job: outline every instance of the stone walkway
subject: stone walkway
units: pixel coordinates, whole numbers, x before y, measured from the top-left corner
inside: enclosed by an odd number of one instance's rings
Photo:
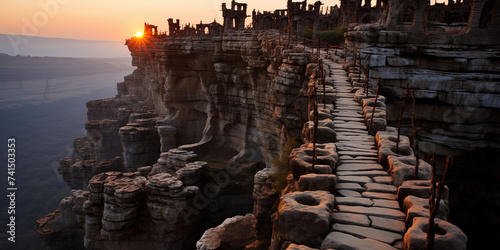
[[[356,247],[360,249],[401,249],[403,245],[404,224],[405,214],[401,211],[396,198],[397,189],[392,183],[392,179],[377,161],[377,150],[374,137],[368,134],[364,121],[362,106],[354,100],[354,93],[351,93],[352,87],[345,72],[340,65],[328,59],[323,60],[326,76],[326,84],[334,86],[337,98],[335,107],[333,112],[335,128],[338,142],[336,144],[339,157],[339,165],[336,172],[339,181],[337,185],[336,202],[339,211],[333,214],[333,225],[330,233],[324,241],[349,247]]]

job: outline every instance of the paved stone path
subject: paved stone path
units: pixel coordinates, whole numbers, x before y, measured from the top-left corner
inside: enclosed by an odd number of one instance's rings
[[[323,59],[326,76],[326,84],[334,86],[337,98],[333,113],[338,142],[336,144],[339,157],[339,165],[335,174],[339,177],[339,182],[337,186],[336,202],[339,212],[332,214],[334,223],[330,233],[326,240],[333,241],[337,244],[365,249],[370,249],[376,246],[377,249],[401,249],[405,226],[404,222],[405,214],[401,211],[396,198],[397,189],[392,183],[392,179],[377,161],[377,151],[374,137],[368,134],[363,115],[362,106],[354,100],[354,93],[351,93],[352,87],[345,72],[340,65],[328,59]]]

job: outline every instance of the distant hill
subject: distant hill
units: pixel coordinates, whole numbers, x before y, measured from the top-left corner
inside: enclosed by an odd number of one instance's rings
[[[130,53],[124,43],[125,41],[121,42],[113,41],[99,41],[81,40],[57,38],[35,37],[29,37],[0,34],[0,53],[3,53],[11,55],[21,55],[59,57],[97,58],[129,57]],[[18,52],[15,47],[16,41],[24,41],[18,46]]]
[[[115,72],[120,71],[133,70],[130,57],[114,58],[83,58],[53,57],[40,57],[6,56],[0,54],[0,82],[7,81],[16,81],[40,79],[49,79],[58,77],[75,76]]]

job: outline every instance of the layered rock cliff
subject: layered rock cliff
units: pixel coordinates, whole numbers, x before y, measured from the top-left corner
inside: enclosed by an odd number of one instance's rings
[[[74,157],[62,159],[59,170],[70,187],[76,191],[60,205],[60,209],[39,221],[39,232],[49,248],[58,250],[70,245],[104,249],[117,247],[121,249],[152,248],[192,249],[204,230],[220,223],[227,217],[251,212],[253,207],[254,174],[279,156],[287,139],[300,136],[302,126],[307,118],[306,67],[310,60],[309,54],[281,46],[276,33],[227,32],[223,37],[161,38],[150,36],[128,40],[127,44],[132,54],[132,64],[138,68],[117,86],[118,94],[114,98],[92,101],[87,104],[88,110],[87,137],[75,139]],[[77,234],[67,233],[71,227]]]
[[[408,136],[416,129],[421,129],[413,136],[414,146],[422,158],[429,160],[434,153],[444,167],[444,156],[452,156],[453,164],[449,174],[451,221],[463,228],[466,233],[472,235],[471,244],[477,247],[484,246],[487,239],[498,233],[494,225],[498,224],[500,218],[492,211],[499,210],[498,199],[500,192],[497,184],[500,179],[498,172],[500,145],[500,131],[498,126],[500,114],[500,76],[499,72],[500,50],[498,44],[500,23],[498,18],[486,15],[487,11],[498,14],[498,9],[490,9],[486,3],[498,5],[499,1],[473,1],[472,9],[467,27],[459,32],[449,31],[431,32],[427,30],[425,19],[425,1],[390,1],[387,13],[377,24],[351,26],[346,36],[348,45],[357,51],[357,63],[368,69],[367,78],[374,94],[377,82],[380,81],[380,94],[386,97],[388,125],[397,126],[406,89],[409,93],[401,125],[401,131]],[[399,10],[413,6],[415,17],[411,25],[403,24],[397,21]],[[362,85],[366,78],[362,73]]]

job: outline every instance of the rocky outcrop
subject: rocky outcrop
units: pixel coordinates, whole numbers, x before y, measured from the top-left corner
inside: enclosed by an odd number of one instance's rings
[[[254,218],[253,214],[248,214],[244,216],[237,216],[226,219],[223,223],[216,227],[207,230],[196,244],[196,249],[201,250],[213,250],[217,249],[222,250],[241,249],[245,249],[245,246],[252,242],[255,232],[253,228]]]
[[[329,232],[330,226],[331,214],[335,205],[335,199],[333,195],[325,191],[307,191],[305,192],[294,192],[281,197],[275,222],[276,224],[274,233],[278,234],[273,244],[278,244],[284,241],[288,241],[312,247],[320,246],[322,241]],[[276,250],[276,245],[272,248]]]
[[[114,98],[92,101],[87,104],[88,110],[87,137],[75,140],[75,152],[72,159],[62,159],[59,170],[72,188],[89,191],[88,198],[82,206],[84,218],[74,226],[85,229],[85,247],[90,248],[112,248],[135,249],[139,247],[189,249],[207,226],[214,226],[231,216],[251,212],[254,174],[280,155],[287,137],[299,137],[307,114],[304,100],[306,81],[306,68],[310,61],[310,55],[295,48],[286,49],[278,43],[277,33],[231,32],[221,37],[201,37],[185,39],[155,39],[150,41],[147,52],[132,43],[128,43],[136,70],[118,85],[118,95]],[[260,200],[256,210],[257,240],[269,236],[271,229],[270,215],[277,194],[265,179],[255,194]],[[216,163],[212,166],[199,159],[207,159]],[[233,232],[221,230],[220,235]]]

